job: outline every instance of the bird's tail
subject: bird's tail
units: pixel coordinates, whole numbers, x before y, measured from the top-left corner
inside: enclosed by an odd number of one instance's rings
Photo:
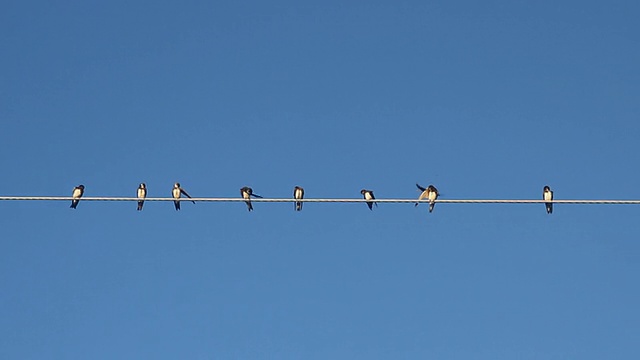
[[[141,211],[143,207],[144,201],[138,201],[138,203],[137,210],[140,211]]]
[[[553,208],[553,204],[551,203],[546,203],[546,209],[548,214],[552,214]]]
[[[248,211],[252,211],[253,209],[253,207],[250,201],[248,201],[246,202],[248,209]]]
[[[295,210],[297,211],[301,211],[302,209],[302,202],[296,202],[295,206]]]
[[[174,201],[175,210],[178,211],[180,210],[180,201]]]
[[[430,203],[429,208],[429,212],[432,212],[434,210],[435,204],[436,203]]]
[[[72,200],[72,202],[70,208],[76,209],[77,206],[79,202],[78,200]]]

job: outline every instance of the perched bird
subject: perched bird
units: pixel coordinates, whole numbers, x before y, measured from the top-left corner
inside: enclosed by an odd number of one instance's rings
[[[544,186],[543,191],[543,200],[548,201],[552,201],[553,199],[553,192],[550,188],[549,186]],[[545,203],[546,207],[547,214],[551,214],[553,210],[553,203],[551,202],[547,202]]]
[[[137,210],[140,211],[143,209],[144,200],[142,199],[146,198],[147,192],[146,185],[145,183],[141,183],[138,188],[137,191],[137,197],[143,200],[138,200],[138,203]]]
[[[252,196],[258,198],[262,198],[262,196],[254,194],[252,188],[248,187],[245,186],[240,189],[241,194],[243,198],[247,200],[246,202],[248,209],[248,211],[252,211],[253,209],[250,199]]]
[[[293,195],[295,199],[303,199],[304,195],[304,190],[302,187],[296,186],[295,185]],[[295,202],[295,209],[296,211],[300,211],[302,210],[303,202]]]
[[[79,197],[80,199],[83,195],[84,191],[84,185],[79,185],[75,187],[74,188],[72,194],[73,199],[70,208],[76,209],[77,206],[79,202]]]
[[[437,189],[432,185],[430,185],[426,188],[423,187],[416,183],[416,185],[421,192],[422,190],[422,192],[419,197],[418,200],[419,201],[425,198],[429,200],[429,212],[432,212],[434,208],[435,204],[435,200],[436,200],[439,194]],[[415,206],[419,206],[419,202],[416,202]]]
[[[172,190],[172,194],[174,199],[178,199],[182,196],[180,195],[183,194],[187,197],[190,198],[192,197],[183,189],[181,187],[180,183],[175,183],[173,188]],[[180,201],[174,201],[174,204],[176,211],[180,211]],[[195,205],[195,201],[191,201],[194,203]]]
[[[375,200],[375,197],[372,190],[370,190],[362,189],[361,192],[365,200]],[[372,201],[368,201],[366,202],[370,210],[372,210],[373,205],[375,204],[377,208],[377,202]]]

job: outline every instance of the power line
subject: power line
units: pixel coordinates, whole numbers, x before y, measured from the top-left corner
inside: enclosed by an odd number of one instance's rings
[[[640,205],[640,200],[601,200],[597,199],[587,200],[556,200],[548,201],[540,199],[532,200],[534,199],[438,199],[433,202],[438,203],[462,204],[466,203],[487,204],[535,204],[539,203],[572,204],[590,205],[601,204],[632,205]],[[170,198],[146,198],[142,199],[137,197],[83,197],[75,200],[88,201],[177,201],[216,202],[244,202],[248,200],[241,198],[182,198],[178,199]],[[291,202],[344,203],[359,203],[368,202],[372,200],[349,198],[319,198],[315,199],[311,198],[307,199],[279,198],[252,198],[250,202],[281,203]],[[0,196],[0,201],[70,201],[75,199],[72,196]],[[380,203],[429,203],[429,200],[403,199],[375,199],[374,201]]]

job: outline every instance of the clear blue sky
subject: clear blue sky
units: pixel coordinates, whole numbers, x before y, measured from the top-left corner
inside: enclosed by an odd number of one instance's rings
[[[552,186],[557,199],[640,199],[640,70],[640,5],[634,1],[320,1],[165,2],[161,1],[16,1],[3,4],[0,14],[0,95],[2,195],[70,196],[73,186],[85,184],[85,196],[133,196],[139,182],[147,182],[150,197],[166,197],[177,180],[193,197],[236,196],[245,184],[264,197],[290,197],[294,185],[304,186],[307,197],[359,197],[361,188],[371,188],[379,198],[417,198],[415,183],[436,185],[444,198],[540,198],[544,184]],[[433,213],[410,204],[382,204],[372,212],[363,204],[308,204],[297,214],[291,204],[257,204],[250,214],[243,203],[184,203],[180,213],[169,203],[147,203],[142,213],[130,202],[83,202],[73,211],[67,202],[0,202],[0,358],[24,359],[637,359],[640,354],[640,253],[639,230],[640,206],[557,205],[550,217],[542,205],[437,205]]]

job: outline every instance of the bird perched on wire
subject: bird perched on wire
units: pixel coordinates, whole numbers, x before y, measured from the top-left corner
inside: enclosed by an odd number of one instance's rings
[[[145,183],[141,183],[138,188],[137,191],[137,196],[139,200],[138,201],[137,210],[140,211],[143,209],[144,199],[145,197],[146,199],[147,192],[146,185]]]
[[[75,187],[74,188],[72,194],[73,199],[70,208],[76,209],[76,208],[79,203],[79,198],[81,198],[82,197],[84,192],[85,186],[81,184]]]
[[[375,200],[375,197],[372,190],[362,189],[361,192],[365,200]],[[366,202],[370,210],[372,210],[373,205],[375,204],[377,208],[377,202],[373,201],[368,201]]]
[[[245,186],[240,189],[241,194],[243,198],[247,200],[246,202],[248,209],[248,211],[252,211],[253,207],[250,201],[251,197],[262,198],[262,196],[254,194],[252,188]]]
[[[543,200],[548,201],[552,201],[553,199],[553,192],[550,188],[549,186],[544,186],[543,191]],[[553,203],[551,202],[547,202],[545,203],[546,207],[546,210],[548,214],[552,214],[553,208]]]
[[[182,193],[183,194],[187,197],[190,198],[192,197],[183,189],[182,190],[181,186],[179,182],[175,183],[173,188],[172,191],[172,195],[174,199],[180,199]],[[175,210],[178,211],[180,210],[180,201],[175,200],[174,202]],[[195,204],[195,201],[191,200],[193,201],[191,202]]]
[[[304,195],[304,190],[303,188],[299,186],[295,186],[294,189],[293,195],[295,199],[303,199]],[[296,211],[300,211],[302,210],[303,202],[299,201],[296,201],[294,207]]]
[[[439,194],[437,189],[432,185],[430,185],[426,188],[423,187],[416,183],[416,185],[420,191],[422,191],[418,199],[418,201],[425,199],[429,199],[429,212],[432,212],[434,208],[435,204],[435,200],[436,200]],[[419,202],[416,202],[415,206],[417,207],[419,204]]]

